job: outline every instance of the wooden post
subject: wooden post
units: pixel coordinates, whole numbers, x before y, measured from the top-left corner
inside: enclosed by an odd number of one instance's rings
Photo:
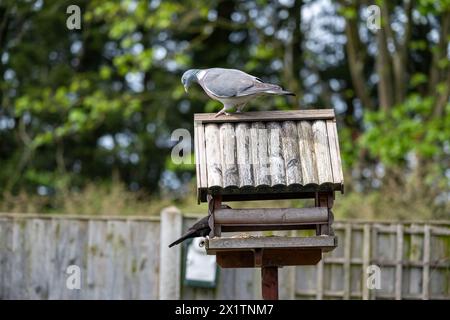
[[[262,266],[261,269],[262,296],[264,300],[278,300],[278,266]]]
[[[182,235],[182,214],[177,208],[172,206],[162,210],[161,214],[160,249],[160,256],[159,299],[164,300],[175,300],[180,299],[181,257],[181,246],[177,246],[170,248],[167,246],[175,239],[176,239]]]

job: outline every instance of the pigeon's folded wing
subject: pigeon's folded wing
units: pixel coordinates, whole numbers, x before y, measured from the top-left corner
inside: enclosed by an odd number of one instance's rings
[[[255,93],[255,85],[262,84],[258,79],[243,72],[238,70],[214,68],[208,70],[201,82],[202,86],[210,93],[215,96],[221,98],[230,98],[243,96]]]

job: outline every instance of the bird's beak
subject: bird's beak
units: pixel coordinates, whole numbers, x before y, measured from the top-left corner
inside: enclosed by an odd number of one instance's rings
[[[187,86],[184,86],[184,89],[186,93],[188,93],[188,89]]]

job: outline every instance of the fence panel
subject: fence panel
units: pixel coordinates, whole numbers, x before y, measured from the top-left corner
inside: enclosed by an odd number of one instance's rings
[[[0,299],[158,299],[160,264],[160,224],[158,218],[123,217],[100,217],[27,215],[0,215]],[[334,224],[339,241],[338,249],[324,255],[324,259],[316,266],[303,266],[280,269],[280,298],[291,299],[450,299],[450,223],[347,222],[339,221]],[[218,286],[214,289],[209,289],[181,286],[181,299],[260,299],[260,269],[222,269],[219,273]],[[68,277],[66,270],[69,265],[78,265],[81,270],[81,290],[69,290],[66,285]],[[370,289],[366,286],[369,275],[366,271],[370,265],[377,265],[381,271],[381,289]],[[194,219],[190,216],[183,219],[183,230],[193,223]]]

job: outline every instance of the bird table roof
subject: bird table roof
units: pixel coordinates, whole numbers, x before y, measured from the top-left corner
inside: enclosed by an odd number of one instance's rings
[[[207,194],[221,194],[224,201],[314,197],[315,192],[343,191],[343,177],[334,109],[318,109],[314,110],[248,112],[215,118],[213,113],[194,114],[195,132],[195,148],[197,179],[198,200],[205,203]]]

